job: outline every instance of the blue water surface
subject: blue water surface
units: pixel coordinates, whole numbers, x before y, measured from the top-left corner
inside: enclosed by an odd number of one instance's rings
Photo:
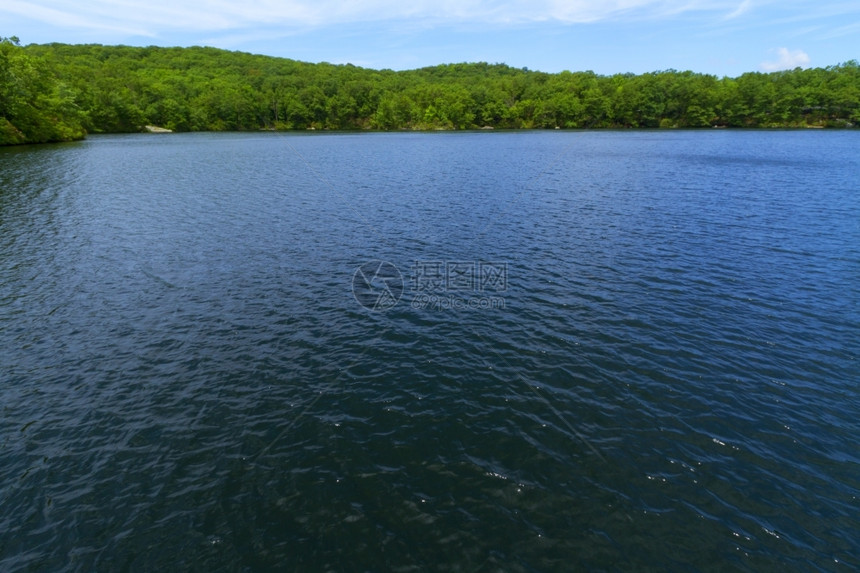
[[[0,570],[6,571],[429,571],[712,571],[851,571],[860,568],[860,370],[860,133],[853,131],[673,131],[336,134],[195,134],[94,136],[81,143],[0,149]],[[383,260],[398,273],[355,275]]]

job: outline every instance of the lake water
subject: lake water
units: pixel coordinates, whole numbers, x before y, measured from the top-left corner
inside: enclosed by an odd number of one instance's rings
[[[97,136],[80,143],[0,149],[0,571],[188,570],[275,571],[856,570],[860,565],[860,131],[698,131],[331,134],[198,134]]]

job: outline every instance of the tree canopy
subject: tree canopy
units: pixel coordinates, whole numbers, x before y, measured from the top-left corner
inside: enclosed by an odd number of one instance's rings
[[[58,78],[53,68],[41,57],[31,54],[20,47],[18,38],[0,38],[0,144],[10,144],[34,142],[63,141],[83,137],[85,133],[82,123],[85,113],[78,107],[75,90]]]
[[[860,66],[855,60],[829,67],[766,73],[749,72],[733,79],[672,69],[643,74],[599,75],[589,71],[551,74],[484,62],[440,65],[408,71],[374,70],[348,65],[312,64],[286,59],[203,47],[175,48],[56,44],[20,46],[15,38],[0,40],[0,143],[65,140],[83,136],[84,132],[138,132],[146,125],[156,125],[179,131],[326,129],[351,130],[522,128],[792,127],[814,126],[845,127],[860,123]]]

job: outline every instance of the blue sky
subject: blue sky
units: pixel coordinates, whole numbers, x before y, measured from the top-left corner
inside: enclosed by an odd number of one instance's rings
[[[347,1],[299,0],[1,0],[0,5],[0,36],[18,36],[23,44],[55,42],[174,46],[204,45],[316,62],[348,63],[371,68],[408,69],[443,63],[485,61],[550,72],[590,70],[603,74],[674,69],[733,76],[746,72],[832,65],[860,57],[860,1],[728,0],[553,0],[507,1],[440,0],[425,1],[383,0]]]

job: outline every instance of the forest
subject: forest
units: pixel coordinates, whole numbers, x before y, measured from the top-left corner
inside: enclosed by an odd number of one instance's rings
[[[513,129],[851,127],[860,123],[860,64],[854,60],[833,66],[766,73],[752,72],[733,78],[670,69],[641,74],[598,75],[590,71],[549,73],[485,62],[449,64],[404,71],[366,69],[347,64],[312,63],[205,47],[176,48],[51,44],[22,46],[17,37],[0,38],[0,144],[77,140],[89,133],[139,132],[148,124],[178,131],[290,130],[451,130],[491,128]]]

